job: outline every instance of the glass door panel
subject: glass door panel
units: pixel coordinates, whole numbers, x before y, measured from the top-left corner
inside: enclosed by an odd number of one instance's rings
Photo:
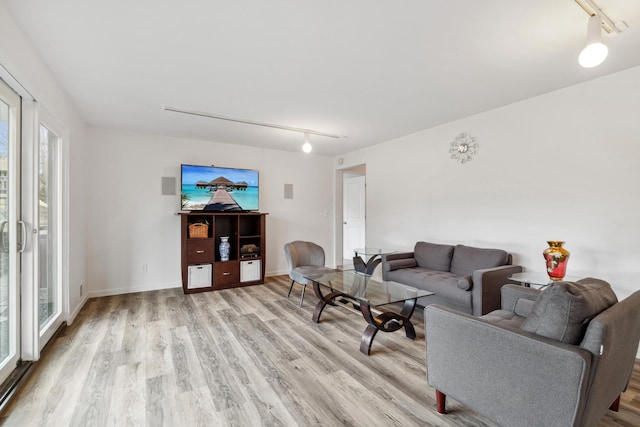
[[[20,97],[7,86],[4,82],[0,79],[0,383],[15,369],[19,356],[19,321],[17,229],[18,219],[18,190],[17,156],[20,137]]]
[[[60,137],[44,124],[40,124],[39,131],[38,158],[38,242],[38,278],[39,288],[38,297],[39,325],[41,334],[59,318],[62,311],[61,302],[61,289],[59,277],[59,266],[60,244],[58,223],[59,215],[59,180],[58,173]]]

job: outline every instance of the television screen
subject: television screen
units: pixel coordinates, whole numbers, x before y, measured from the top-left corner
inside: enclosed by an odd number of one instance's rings
[[[209,166],[187,165],[182,164],[181,169],[181,208],[185,211],[259,211],[259,175],[257,170],[240,169]]]

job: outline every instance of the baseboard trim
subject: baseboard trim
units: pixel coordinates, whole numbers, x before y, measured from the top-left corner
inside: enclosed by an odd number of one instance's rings
[[[83,308],[89,298],[87,293],[80,301],[72,313],[68,313],[66,323],[67,321],[67,325],[71,325],[80,312],[82,308]]]
[[[275,276],[288,275],[289,273],[288,269],[283,271],[277,271],[265,272],[265,277],[271,277]]]
[[[132,293],[145,292],[157,290],[169,289],[178,288],[182,288],[182,284],[170,283],[167,283],[154,286],[137,286],[133,287],[112,289],[108,289],[93,291],[89,292],[88,297],[91,298],[102,297],[107,296],[120,295]]]

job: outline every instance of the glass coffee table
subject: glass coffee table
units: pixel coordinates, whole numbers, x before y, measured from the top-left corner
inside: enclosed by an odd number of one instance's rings
[[[351,270],[343,271],[337,270],[331,273],[315,276],[311,275],[304,277],[312,282],[315,294],[320,300],[317,304],[312,318],[315,323],[319,323],[321,314],[327,305],[344,307],[350,311],[356,311],[361,313],[368,324],[361,337],[360,351],[369,356],[372,343],[378,331],[391,332],[404,328],[407,338],[415,340],[416,336],[414,327],[410,319],[415,309],[418,298],[431,295],[434,293],[391,281],[383,281],[366,274]],[[389,304],[404,303],[399,313],[389,310]]]

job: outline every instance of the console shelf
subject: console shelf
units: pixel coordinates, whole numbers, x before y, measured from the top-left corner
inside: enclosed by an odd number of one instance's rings
[[[264,283],[266,238],[265,221],[266,213],[251,212],[243,213],[211,212],[181,212],[181,259],[183,292],[188,293],[202,292],[260,284]],[[222,261],[218,248],[222,237],[227,237],[230,244],[229,261]]]

